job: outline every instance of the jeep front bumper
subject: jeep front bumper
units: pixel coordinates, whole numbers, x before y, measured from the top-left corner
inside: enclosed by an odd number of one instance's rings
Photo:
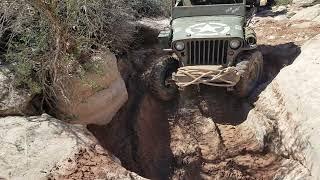
[[[200,65],[198,66],[186,66],[179,68],[177,72],[173,74],[173,79],[178,87],[181,89],[188,86],[193,85],[203,84],[212,86],[225,87],[232,87],[236,85],[239,81],[240,80],[240,76],[236,67],[225,67],[218,65]]]

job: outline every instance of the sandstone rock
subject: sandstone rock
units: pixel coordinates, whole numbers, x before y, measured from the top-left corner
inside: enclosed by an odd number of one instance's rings
[[[284,68],[260,96],[259,100],[256,103],[255,111],[262,113],[265,117],[275,123],[276,123],[276,133],[273,140],[277,146],[276,151],[281,154],[302,164],[307,170],[314,180],[320,176],[320,145],[319,140],[320,134],[317,128],[320,124],[320,94],[318,90],[320,89],[320,70],[320,53],[318,49],[320,48],[320,35],[319,35],[302,46],[301,53],[291,66]]]
[[[291,25],[291,27],[296,28],[302,29],[310,27],[315,25],[315,23],[313,22],[308,21],[310,22],[304,22]]]
[[[318,5],[315,5],[311,7],[306,8],[299,11],[293,16],[292,16],[291,20],[304,20],[317,21],[319,19],[320,13],[320,4],[316,4]]]
[[[283,13],[285,13],[287,11],[287,7],[285,6],[278,6],[275,10],[274,12]]]
[[[117,112],[124,104],[127,100],[128,96],[125,84],[118,70],[116,57],[109,51],[101,52],[96,53],[89,59],[89,63],[99,63],[99,68],[95,71],[86,73],[84,77],[81,78],[77,77],[73,77],[70,82],[66,82],[65,87],[68,100],[66,100],[64,94],[59,95],[57,107],[59,111],[61,111],[64,116],[58,119],[71,119],[74,123],[83,124],[95,124],[104,125],[109,123]]]
[[[9,179],[44,179],[50,176],[55,179],[140,179],[144,179],[137,175],[126,170],[117,163],[115,158],[99,146],[93,136],[82,126],[71,125],[50,117],[47,114],[40,117],[14,117],[0,118],[0,139],[1,143],[0,150],[0,178]]]
[[[289,18],[285,15],[281,15],[274,17],[274,20],[279,21],[289,20],[287,19]]]
[[[320,23],[320,16],[317,16],[317,17],[312,20],[319,23]]]
[[[297,12],[291,12],[293,11],[289,12],[288,11],[287,16],[288,18],[292,18],[296,13]]]
[[[283,161],[280,168],[276,171],[276,174],[273,179],[276,180],[281,179],[281,180],[304,179],[304,180],[311,179],[309,171],[299,163],[299,162],[288,159],[284,161]]]
[[[276,39],[276,37],[272,35],[268,36],[267,38],[271,40]]]
[[[292,3],[295,4],[302,6],[306,6],[310,5],[318,0],[293,0]]]
[[[22,89],[18,89],[14,87],[13,81],[14,77],[13,76],[6,67],[0,65],[0,116],[15,115],[32,114],[32,113],[28,108],[28,106],[32,98],[32,95],[27,91]]]

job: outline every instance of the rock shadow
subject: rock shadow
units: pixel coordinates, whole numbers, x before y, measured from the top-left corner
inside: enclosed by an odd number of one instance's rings
[[[259,85],[253,92],[251,96],[251,101],[255,101],[259,95],[272,81],[278,74],[281,70],[287,66],[291,65],[300,54],[301,52],[301,48],[293,42],[289,42],[287,43],[275,45],[260,45],[259,44],[258,49],[262,52],[264,60],[264,70],[262,79]]]
[[[255,15],[258,17],[275,17],[281,15],[285,15],[287,12],[287,10],[276,11],[272,11],[271,8],[262,8],[264,9],[260,9],[260,11]]]
[[[199,110],[204,117],[211,118],[215,123],[229,125],[238,125],[245,121],[249,112],[252,108],[248,102],[246,98],[239,98],[235,96],[230,92],[227,92],[225,88],[214,87],[202,85],[198,86],[200,87],[195,86],[191,86],[181,93],[180,103],[188,102],[192,106],[198,107]],[[187,104],[182,106],[188,106]]]
[[[152,179],[169,179],[172,173],[173,154],[170,148],[170,134],[168,117],[165,111],[164,103],[155,98],[150,95],[140,86],[141,82],[128,81],[127,85],[129,93],[129,98],[128,103],[124,106],[111,123],[106,126],[102,126],[90,125],[88,128],[96,137],[102,146],[120,159],[122,166],[144,177]]]

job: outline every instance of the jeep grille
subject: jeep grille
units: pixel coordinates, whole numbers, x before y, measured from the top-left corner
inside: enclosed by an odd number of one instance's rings
[[[187,44],[187,52],[188,56],[187,65],[226,65],[227,63],[227,52],[229,43],[228,40],[194,40],[192,41],[188,41]]]

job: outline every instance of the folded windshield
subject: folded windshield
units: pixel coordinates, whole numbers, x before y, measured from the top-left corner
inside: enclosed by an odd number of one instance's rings
[[[177,6],[191,6],[202,5],[206,5],[223,4],[234,4],[243,3],[243,0],[177,0],[176,3],[177,1]]]

